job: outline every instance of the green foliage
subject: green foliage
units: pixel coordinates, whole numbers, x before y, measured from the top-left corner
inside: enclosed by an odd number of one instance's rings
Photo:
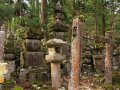
[[[8,90],[14,86],[15,84],[15,80],[11,78],[11,79],[4,82],[2,86],[3,88],[3,90]]]
[[[14,13],[14,8],[10,5],[6,3],[0,3],[0,14],[1,12],[0,17],[0,21],[6,21],[11,20],[12,17]]]
[[[120,86],[120,72],[113,72],[113,84],[119,84]]]
[[[14,84],[15,82],[15,80],[11,78],[11,79],[4,82],[4,84],[12,84],[10,83]]]
[[[106,84],[102,86],[104,87],[103,88],[106,90],[114,90],[114,86],[110,84]]]
[[[31,18],[22,18],[21,20],[21,24],[20,22],[21,26],[34,27],[39,27],[40,29],[40,24],[39,17],[35,17],[33,18],[29,19]]]

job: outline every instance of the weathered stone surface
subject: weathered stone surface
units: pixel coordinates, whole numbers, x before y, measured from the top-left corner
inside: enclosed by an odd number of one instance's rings
[[[67,43],[62,40],[63,39],[58,39],[54,38],[55,39],[51,39],[46,42],[46,45],[49,46],[55,46],[53,47],[60,46],[65,44]]]
[[[113,47],[113,35],[115,35],[111,32],[107,32],[106,35],[107,38],[109,38],[109,40],[106,44],[106,51],[105,64],[105,83],[108,84],[112,84],[112,52],[111,54]]]
[[[42,32],[41,34],[39,30],[35,30],[30,28],[30,29],[25,32],[22,36],[22,38],[27,39],[38,39],[39,40],[45,38],[43,37],[44,35]]]
[[[61,73],[60,64],[58,63],[53,64],[55,63],[51,63],[51,73],[52,83],[52,87],[59,88],[61,85]]]
[[[4,76],[5,80],[10,80],[10,72],[7,72]]]
[[[87,51],[83,53],[83,58],[91,58],[91,52],[89,51]]]
[[[39,52],[41,48],[41,44],[39,40],[31,39],[33,40],[29,39],[26,39],[24,43],[25,48],[22,49],[26,49],[23,51],[35,52]]]
[[[46,55],[46,60],[49,62],[53,63],[57,62],[61,62],[66,59],[66,56],[64,55],[59,54],[55,54],[53,55]]]
[[[29,72],[29,71],[25,69],[21,69],[20,72],[20,73],[19,77],[21,82],[26,80],[27,73]]]
[[[62,55],[65,55],[66,56],[66,60],[70,60],[70,47],[67,45],[63,45],[62,48]]]
[[[4,54],[4,41],[5,35],[5,31],[0,31],[0,62],[4,61],[3,60]]]
[[[104,64],[105,66],[104,61],[104,57],[101,55],[93,55],[94,65],[97,72],[100,72],[104,71]]]
[[[89,58],[84,58],[83,60],[83,64],[91,64],[91,59]]]
[[[64,16],[63,12],[64,13],[63,7],[62,7],[60,2],[58,0],[58,4],[57,2],[54,12],[55,17],[55,21],[53,25],[52,26],[52,30],[56,32],[66,32],[68,29],[69,31],[68,26],[68,25],[63,22]]]
[[[79,85],[80,81],[79,76],[80,78],[80,71],[82,59],[82,40],[83,36],[82,31],[83,33],[82,29],[83,31],[83,25],[79,18],[75,18],[73,21],[72,32],[72,38],[71,42],[72,40],[71,51],[71,70],[70,79],[69,83],[68,90],[79,90]]]
[[[92,69],[92,66],[91,65],[83,64],[82,67],[82,71],[84,72],[91,73]]]
[[[46,70],[44,69],[46,68],[40,67],[36,68],[33,68],[29,70],[29,77],[30,77],[29,81],[31,82],[35,81],[36,83],[36,81],[40,82],[44,82],[48,80],[48,74]]]
[[[15,60],[15,54],[9,53],[5,53],[4,56],[4,60],[11,60],[9,61]]]
[[[27,52],[22,54],[24,54],[24,63],[25,67],[32,66],[33,67],[38,66],[42,66],[44,58],[43,53],[44,52]]]
[[[8,71],[11,73],[15,71],[15,61],[6,61],[8,64]]]

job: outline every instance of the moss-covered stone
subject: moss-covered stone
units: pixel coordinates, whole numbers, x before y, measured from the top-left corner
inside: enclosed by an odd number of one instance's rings
[[[2,89],[5,90],[9,90],[14,87],[15,83],[15,80],[14,79],[10,79],[10,80],[5,81],[2,86]]]
[[[22,49],[26,49],[23,51],[35,52],[39,52],[41,48],[41,44],[39,40],[35,40],[31,39],[33,40],[29,39],[27,39],[23,42],[24,44],[23,43],[24,47],[23,45],[24,48]]]
[[[38,39],[39,40],[45,38],[43,37],[44,35],[42,31],[30,28],[27,30],[22,34],[22,38],[25,39]]]

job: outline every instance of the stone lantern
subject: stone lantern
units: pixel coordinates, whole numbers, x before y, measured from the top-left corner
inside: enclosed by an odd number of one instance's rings
[[[61,76],[60,63],[67,58],[66,57],[66,56],[62,54],[62,50],[61,47],[67,43],[60,39],[51,39],[49,40],[48,40],[46,44],[48,47],[48,55],[45,56],[47,57],[45,57],[47,61],[51,63],[51,73],[52,83],[52,87],[56,88],[57,90],[61,85]]]

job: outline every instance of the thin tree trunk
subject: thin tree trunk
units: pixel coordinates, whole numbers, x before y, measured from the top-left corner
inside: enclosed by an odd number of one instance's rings
[[[106,18],[104,14],[102,16],[102,32],[104,37],[105,35],[106,22],[105,18]],[[105,4],[104,0],[102,0],[102,10],[106,9],[105,8]]]
[[[95,19],[95,27],[96,35],[98,31],[97,20],[98,22],[97,13],[96,11],[94,15]],[[96,9],[96,0],[94,0],[94,5]]]
[[[45,23],[45,6],[46,0],[41,0],[41,24],[44,25]]]
[[[42,29],[45,29],[45,38],[47,41],[48,37],[48,32],[46,28],[45,27],[46,23],[47,25],[47,13],[46,12],[47,0],[41,0],[41,23],[43,27]]]
[[[111,26],[111,30],[114,30],[115,28],[115,20],[114,7],[114,0],[111,0],[111,15],[109,16],[111,16],[110,20]]]
[[[71,70],[70,79],[69,83],[68,90],[79,90],[79,86],[80,78],[79,80],[80,76],[80,72],[82,57],[82,29],[83,25],[80,21],[79,18],[77,18],[73,20],[73,24],[72,28],[73,28],[72,34],[72,38],[71,53]]]

